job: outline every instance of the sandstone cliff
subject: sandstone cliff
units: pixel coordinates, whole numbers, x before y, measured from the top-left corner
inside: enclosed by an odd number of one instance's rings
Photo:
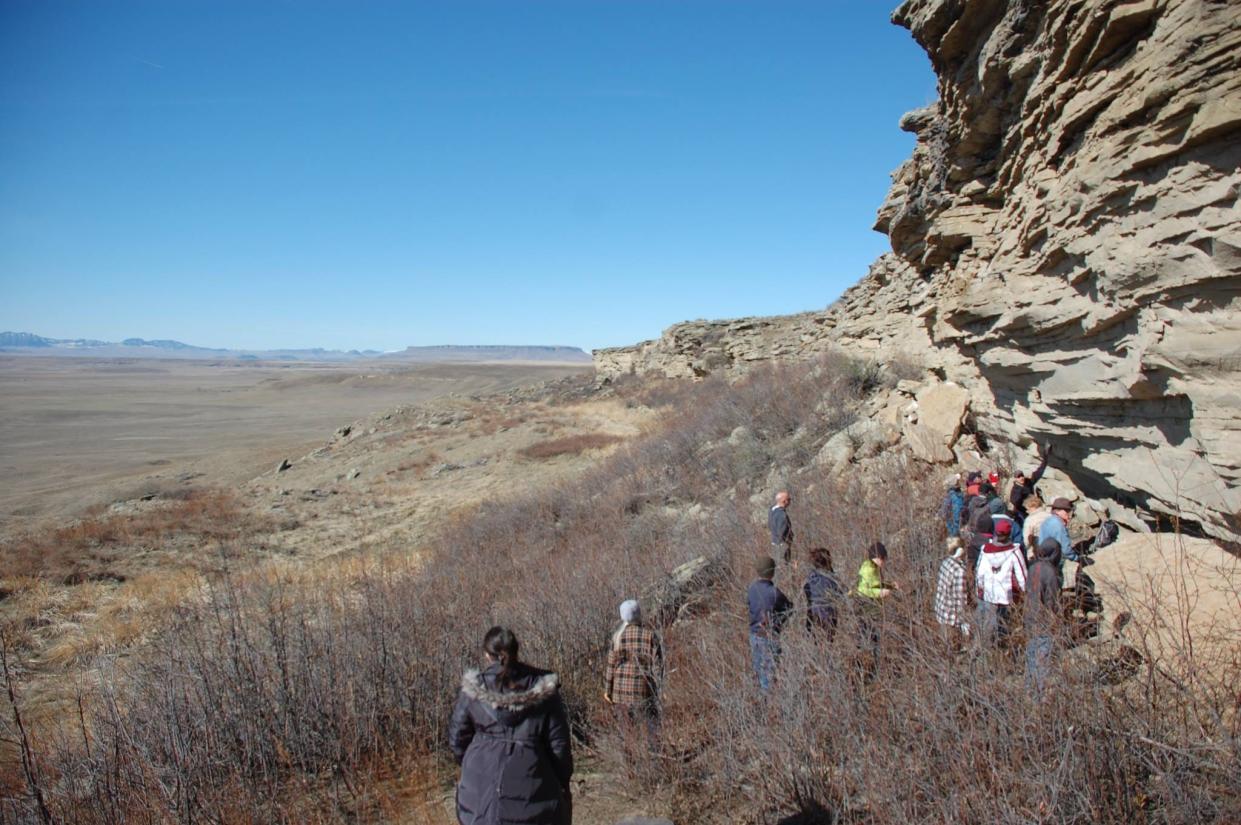
[[[835,345],[879,358],[914,357],[938,377],[965,387],[974,426],[986,441],[1023,448],[1051,439],[1058,445],[1053,462],[1087,496],[1137,511],[1149,520],[1172,515],[1219,538],[1241,539],[1241,187],[1241,4],[1225,0],[907,0],[892,16],[926,49],[939,80],[938,103],[902,117],[900,126],[918,136],[915,152],[896,172],[876,224],[893,245],[864,278],[826,311],[790,317],[676,325],[655,342],[595,353],[597,370],[605,376],[630,371],[690,376],[763,358],[806,357]]]

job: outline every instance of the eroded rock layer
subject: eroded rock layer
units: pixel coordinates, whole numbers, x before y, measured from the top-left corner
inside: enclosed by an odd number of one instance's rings
[[[1134,508],[1148,519],[1174,515],[1216,537],[1241,540],[1241,164],[1241,3],[1222,0],[907,0],[892,16],[926,49],[939,80],[939,101],[902,118],[901,127],[917,135],[916,151],[897,171],[875,227],[891,238],[892,249],[831,308],[798,316],[676,325],[655,342],[595,354],[602,375],[631,371],[690,376],[763,358],[808,356],[835,345],[883,359],[904,357],[967,389],[974,426],[987,439],[1021,448],[1051,440],[1058,446],[1053,461],[1086,496]]]

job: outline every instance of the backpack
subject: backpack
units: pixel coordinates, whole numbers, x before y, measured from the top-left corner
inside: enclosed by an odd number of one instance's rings
[[[1119,525],[1114,521],[1108,520],[1104,520],[1100,526],[1091,545],[1090,550],[1093,551],[1109,545],[1113,543],[1117,540],[1119,533]]]

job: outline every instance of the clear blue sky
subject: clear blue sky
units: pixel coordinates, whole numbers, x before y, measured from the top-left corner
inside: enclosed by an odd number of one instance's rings
[[[3,0],[0,4],[0,328],[58,337],[174,338],[205,346],[377,348],[446,343],[559,343],[589,348],[638,342],[679,320],[793,312],[827,306],[888,246],[871,228],[893,169],[911,152],[912,137],[897,130],[898,116],[936,96],[928,60],[906,32],[887,20],[896,0],[520,0],[416,2],[247,2]]]

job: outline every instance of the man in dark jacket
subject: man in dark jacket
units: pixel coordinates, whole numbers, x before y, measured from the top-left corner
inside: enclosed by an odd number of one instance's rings
[[[492,662],[486,669],[466,671],[450,722],[450,746],[462,770],[457,792],[457,816],[462,825],[508,825],[512,823],[532,823],[536,825],[568,825],[571,821],[570,779],[573,770],[569,726],[556,675],[515,661],[516,643],[514,638],[512,659]]]
[[[753,664],[760,690],[765,693],[769,690],[774,678],[776,663],[780,653],[779,636],[793,608],[792,602],[773,583],[776,564],[770,556],[764,556],[759,559],[756,565],[757,579],[748,587],[747,598],[749,617],[749,633]]]
[[[1010,492],[1009,501],[1013,515],[1017,523],[1018,531],[1022,527],[1026,515],[1025,502],[1028,497],[1033,495],[1035,486],[1041,479],[1046,469],[1048,461],[1052,451],[1052,445],[1048,444],[1041,462],[1035,471],[1028,476],[1021,470],[1016,471],[1013,485]]]
[[[791,503],[791,495],[786,491],[781,491],[776,494],[775,504],[769,511],[768,523],[773,555],[786,563],[790,562],[791,549],[793,538],[793,531],[786,507]]]
[[[1031,567],[1027,578],[1028,594],[1024,623],[1027,639],[1026,650],[1026,685],[1040,700],[1044,691],[1051,663],[1055,638],[1059,630],[1061,618],[1061,596],[1062,582],[1059,563],[1061,550],[1059,542],[1054,539],[1048,539],[1037,545],[1037,561]]]

